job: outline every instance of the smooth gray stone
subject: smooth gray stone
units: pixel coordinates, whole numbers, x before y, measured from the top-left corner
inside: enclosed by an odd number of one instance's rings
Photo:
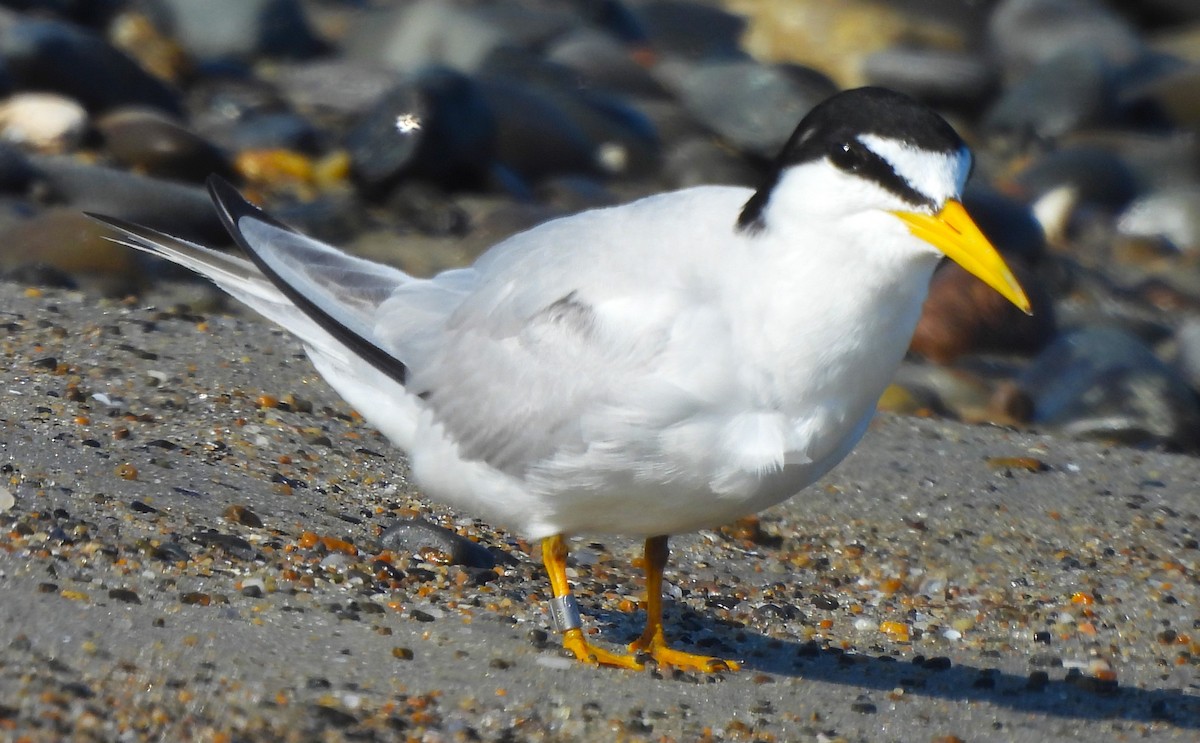
[[[679,82],[679,94],[684,104],[696,118],[739,150],[758,157],[771,158],[779,152],[803,116],[817,104],[833,93],[818,81],[803,81],[783,67],[763,65],[750,59],[697,63],[683,73]]]
[[[1033,401],[1033,422],[1077,437],[1117,441],[1140,445],[1167,445],[1191,451],[1200,450],[1200,403],[1185,381],[1136,337],[1124,331],[1109,327],[1088,327],[1065,334],[1044,350],[1018,378],[1018,385]]]
[[[97,213],[136,222],[183,238],[209,244],[221,245],[230,244],[230,237],[220,222],[205,188],[140,175],[103,166],[86,164],[71,158],[59,156],[30,156],[30,162],[34,169],[37,186],[48,199],[69,205],[77,210]]]

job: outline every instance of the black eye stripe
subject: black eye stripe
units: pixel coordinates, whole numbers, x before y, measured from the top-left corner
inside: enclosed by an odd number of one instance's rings
[[[887,190],[915,206],[935,207],[934,202],[929,197],[913,188],[907,180],[898,174],[893,166],[884,158],[861,144],[838,145],[839,154],[830,153],[830,159],[836,167],[860,177],[874,181]],[[842,163],[849,163],[851,167],[844,167]]]
[[[835,166],[847,172],[858,172],[866,162],[866,155],[865,148],[858,142],[841,142],[832,146],[828,153],[828,157]]]

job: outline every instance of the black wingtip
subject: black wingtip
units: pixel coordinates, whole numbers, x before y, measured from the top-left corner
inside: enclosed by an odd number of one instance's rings
[[[296,232],[293,228],[281,222],[246,199],[234,185],[219,175],[211,174],[206,181],[206,186],[222,223],[243,249],[247,249],[239,235],[238,222],[242,217],[250,217],[278,228],[291,232]]]
[[[356,333],[326,311],[282,277],[256,247],[247,240],[240,226],[241,219],[249,218],[295,234],[294,229],[279,221],[245,199],[235,187],[216,174],[208,176],[206,185],[221,221],[239,247],[269,280],[304,313],[325,330],[376,368],[402,385],[406,381],[407,370],[404,364],[371,340]]]

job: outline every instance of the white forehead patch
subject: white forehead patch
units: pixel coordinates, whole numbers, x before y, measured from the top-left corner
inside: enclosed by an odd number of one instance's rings
[[[868,133],[859,135],[858,139],[865,146],[891,164],[896,173],[907,181],[913,189],[927,196],[935,203],[940,204],[950,198],[957,197],[961,192],[971,169],[972,157],[966,146],[953,153],[933,152],[921,149],[901,141]]]

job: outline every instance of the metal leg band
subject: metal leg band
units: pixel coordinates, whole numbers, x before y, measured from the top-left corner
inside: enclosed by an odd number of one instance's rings
[[[569,594],[564,596],[554,597],[549,600],[549,610],[551,622],[554,629],[559,632],[566,632],[570,630],[581,628],[582,623],[578,605],[573,595]]]

